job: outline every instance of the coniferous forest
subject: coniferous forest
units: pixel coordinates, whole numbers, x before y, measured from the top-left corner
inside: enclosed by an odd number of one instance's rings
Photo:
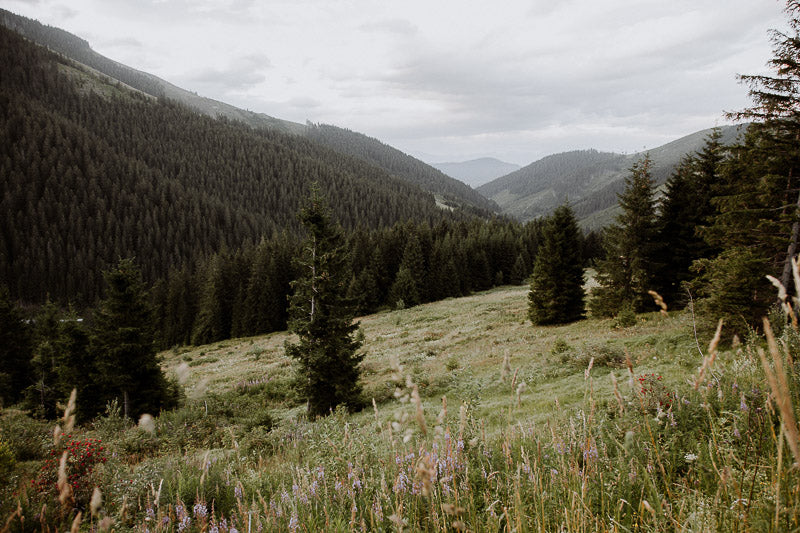
[[[332,126],[308,124],[302,135],[205,115],[168,98],[146,94],[0,26],[0,405],[0,525],[7,531],[64,529],[207,530],[432,530],[793,530],[800,521],[800,433],[794,412],[800,389],[796,360],[800,282],[800,3],[788,1],[789,33],[772,32],[771,75],[741,75],[752,105],[728,116],[748,124],[738,142],[726,143],[716,128],[698,151],[686,154],[660,188],[648,154],[629,166],[613,222],[598,232],[584,232],[569,201],[526,224],[497,213],[496,204],[407,155],[366,136]],[[244,378],[208,393],[205,382],[213,373]],[[598,168],[610,163],[606,154],[589,151]],[[189,367],[204,375],[187,386]],[[366,339],[362,322],[378,334]]]

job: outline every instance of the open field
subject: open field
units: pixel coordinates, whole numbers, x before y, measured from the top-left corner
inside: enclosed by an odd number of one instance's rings
[[[285,332],[163,352],[164,369],[182,379],[186,393],[185,405],[137,426],[119,417],[118,409],[70,435],[80,446],[94,438],[104,445],[104,462],[80,477],[72,499],[83,514],[83,528],[109,526],[116,530],[163,531],[780,531],[798,528],[800,488],[793,438],[766,381],[758,353],[765,340],[755,335],[744,344],[717,353],[694,388],[713,330],[697,326],[689,312],[639,315],[633,325],[618,328],[613,319],[590,319],[561,327],[533,327],[526,319],[527,287],[505,287],[472,296],[362,317],[366,410],[352,415],[342,411],[311,422],[292,390],[293,363],[284,356]],[[16,463],[7,501],[20,501],[3,507],[11,531],[24,530],[20,517],[70,527],[76,511],[58,504],[54,492],[38,491],[24,483],[53,469],[42,462],[52,448],[52,426],[6,409],[0,417],[0,435],[11,449],[25,451]],[[800,336],[788,327],[779,336],[772,365],[785,364],[789,411],[799,401],[794,359]],[[103,506],[91,517],[89,501],[94,485],[102,491]]]

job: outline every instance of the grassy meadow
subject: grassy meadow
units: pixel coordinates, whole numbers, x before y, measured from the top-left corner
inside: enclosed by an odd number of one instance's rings
[[[53,530],[182,531],[790,531],[800,528],[800,475],[794,464],[800,457],[794,407],[799,405],[796,358],[800,337],[792,327],[776,327],[774,337],[756,336],[710,348],[716,321],[687,311],[649,314],[623,319],[590,319],[561,327],[533,327],[527,319],[527,287],[504,287],[476,295],[363,317],[365,410],[352,414],[341,411],[312,422],[292,391],[293,364],[284,354],[285,333],[175,349],[161,354],[164,368],[184,385],[184,406],[134,424],[122,418],[116,405],[92,424],[70,429],[68,418],[59,422],[66,436],[54,446],[53,426],[8,408],[0,414],[0,474],[6,481],[0,492],[0,526],[9,531]],[[67,450],[62,476],[70,487],[59,481],[58,458]]]

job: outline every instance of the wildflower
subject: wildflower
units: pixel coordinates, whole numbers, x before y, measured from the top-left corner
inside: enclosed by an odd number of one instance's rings
[[[696,454],[692,453],[687,453],[684,456],[684,460],[685,458],[686,462],[691,462],[695,461],[698,457]]]
[[[195,517],[199,519],[204,519],[207,515],[207,509],[205,504],[199,502],[194,505],[193,512]]]
[[[297,514],[296,511],[293,511],[289,521],[288,527],[291,532],[296,532],[299,526],[299,519]]]
[[[373,513],[379,522],[383,520],[383,512],[381,503],[379,498],[376,494],[375,500],[373,502],[372,509]]]

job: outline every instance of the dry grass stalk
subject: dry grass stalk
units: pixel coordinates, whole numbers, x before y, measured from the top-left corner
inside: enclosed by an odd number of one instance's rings
[[[423,496],[429,496],[432,491],[432,480],[436,473],[435,465],[433,464],[429,455],[425,454],[418,461],[415,468],[415,477],[421,484],[421,492]]]
[[[17,508],[14,513],[13,513],[8,517],[2,530],[0,530],[0,533],[6,533],[10,531],[11,524],[14,520],[14,519],[18,517],[22,517],[23,509],[22,509],[20,500],[18,498],[17,503]]]
[[[68,453],[65,449],[62,455],[59,464],[57,482],[57,486],[59,493],[59,500],[62,505],[66,506],[72,503],[72,494],[73,496],[72,486],[67,482],[66,468],[66,464]]]
[[[616,377],[612,371],[610,377],[613,385],[614,393],[616,399],[619,407],[620,413],[624,412],[624,406],[623,399],[619,391],[618,387],[618,383]]]
[[[650,290],[646,291],[652,296],[656,304],[660,309],[660,313],[665,316],[669,316],[667,310],[668,308],[661,295],[656,292],[656,291]]]
[[[782,359],[776,340],[769,321],[765,317],[763,321],[765,333],[775,369],[773,372],[762,349],[758,349],[760,359],[785,426],[784,433],[796,464],[800,464],[800,433],[798,429]]]
[[[96,516],[102,506],[102,494],[99,487],[95,487],[93,491],[92,496],[90,502],[90,509],[92,517]]]
[[[590,373],[594,363],[595,359],[596,358],[592,357],[584,374],[584,377],[585,381],[588,380]]]
[[[68,404],[65,410],[63,419],[64,425],[64,432],[69,433],[71,432],[74,426],[75,422],[75,415],[77,390],[74,387],[71,392]]]
[[[415,404],[415,418],[424,437],[427,435],[427,427],[425,419],[424,414],[421,397],[420,397],[418,389],[416,385],[413,385],[411,395],[412,402]]]
[[[78,533],[79,531],[82,518],[82,512],[78,511],[72,523],[70,533]]]
[[[111,517],[107,516],[100,521],[98,526],[100,531],[108,531],[111,527],[113,523],[113,521]]]
[[[510,362],[510,355],[509,350],[505,350],[505,352],[501,370],[501,374],[500,378],[502,382],[505,382],[512,370]]]
[[[694,390],[697,390],[704,380],[706,372],[712,367],[717,355],[717,349],[721,336],[721,332],[723,325],[723,319],[720,319],[714,336],[709,344],[708,355],[704,357],[703,363],[693,386]]]

